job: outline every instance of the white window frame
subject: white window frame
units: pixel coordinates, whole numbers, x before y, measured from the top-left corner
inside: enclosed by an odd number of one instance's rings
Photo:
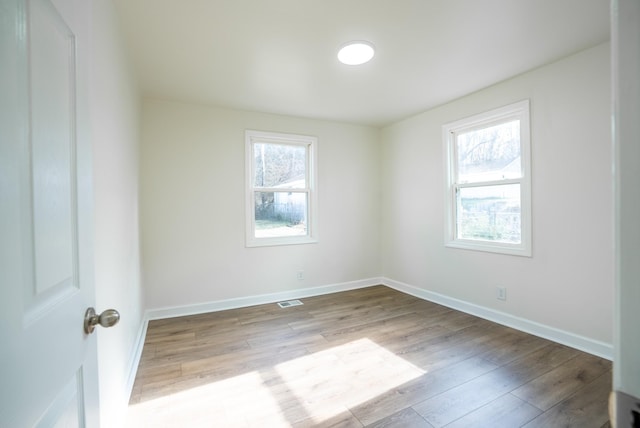
[[[446,171],[445,208],[445,245],[449,247],[505,254],[532,257],[532,247],[531,186],[531,163],[530,118],[529,100],[525,100],[443,125],[443,135]],[[462,188],[511,184],[520,183],[521,213],[521,244],[515,244],[481,240],[457,239],[457,192]],[[480,129],[513,120],[520,119],[521,166],[522,170],[521,178],[468,183],[459,183],[457,177],[456,134]]]
[[[302,135],[280,133],[252,130],[245,130],[245,136],[246,206],[245,210],[246,214],[246,247],[254,247],[318,243],[318,237],[317,176],[317,137]],[[283,188],[254,187],[254,146],[259,143],[294,145],[306,147],[306,176],[304,188],[297,188],[291,191],[306,193],[308,202],[307,211],[307,234],[299,236],[255,237],[255,201],[254,196],[256,191],[266,191],[281,192]]]

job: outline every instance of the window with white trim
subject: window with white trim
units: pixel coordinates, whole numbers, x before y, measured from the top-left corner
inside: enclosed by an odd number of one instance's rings
[[[531,256],[531,201],[529,100],[517,103],[450,123],[443,126],[447,171],[445,244],[450,247],[526,256]]]
[[[246,169],[246,245],[250,247],[310,243],[317,242],[316,150],[317,138],[309,136],[247,130],[245,134]]]

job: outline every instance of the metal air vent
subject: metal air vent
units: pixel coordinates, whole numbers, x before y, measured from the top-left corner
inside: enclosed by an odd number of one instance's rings
[[[299,300],[290,300],[288,301],[279,302],[277,303],[281,308],[285,308],[295,306],[303,305],[303,303]]]

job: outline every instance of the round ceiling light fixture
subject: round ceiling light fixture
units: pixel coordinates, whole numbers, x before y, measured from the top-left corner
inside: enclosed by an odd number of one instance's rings
[[[364,41],[351,41],[343,46],[338,53],[338,58],[341,63],[348,65],[361,65],[371,60],[375,53],[374,47],[371,43]]]

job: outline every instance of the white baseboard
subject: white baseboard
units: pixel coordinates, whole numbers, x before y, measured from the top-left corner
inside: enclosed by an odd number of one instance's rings
[[[613,360],[613,348],[612,344],[599,341],[565,331],[506,313],[429,291],[387,278],[382,278],[380,283],[398,291],[457,310],[503,325],[559,343],[609,360]]]
[[[143,319],[139,328],[139,329],[131,359],[130,358],[129,374],[127,380],[126,387],[127,397],[131,397],[136,376],[142,354],[143,349],[148,325],[148,320],[144,318]]]
[[[206,313],[251,306],[278,302],[286,300],[317,296],[322,295],[368,287],[382,284],[382,278],[378,277],[329,285],[284,291],[275,293],[228,299],[196,304],[147,310],[145,314],[145,320],[163,319],[168,318]]]
[[[128,414],[128,407],[132,394],[136,376],[140,361],[145,340],[148,322],[148,321],[142,318],[137,334],[129,362],[127,379],[125,381],[122,402],[117,407],[117,414],[110,414],[110,423],[106,424],[110,427],[120,427],[126,425]]]

